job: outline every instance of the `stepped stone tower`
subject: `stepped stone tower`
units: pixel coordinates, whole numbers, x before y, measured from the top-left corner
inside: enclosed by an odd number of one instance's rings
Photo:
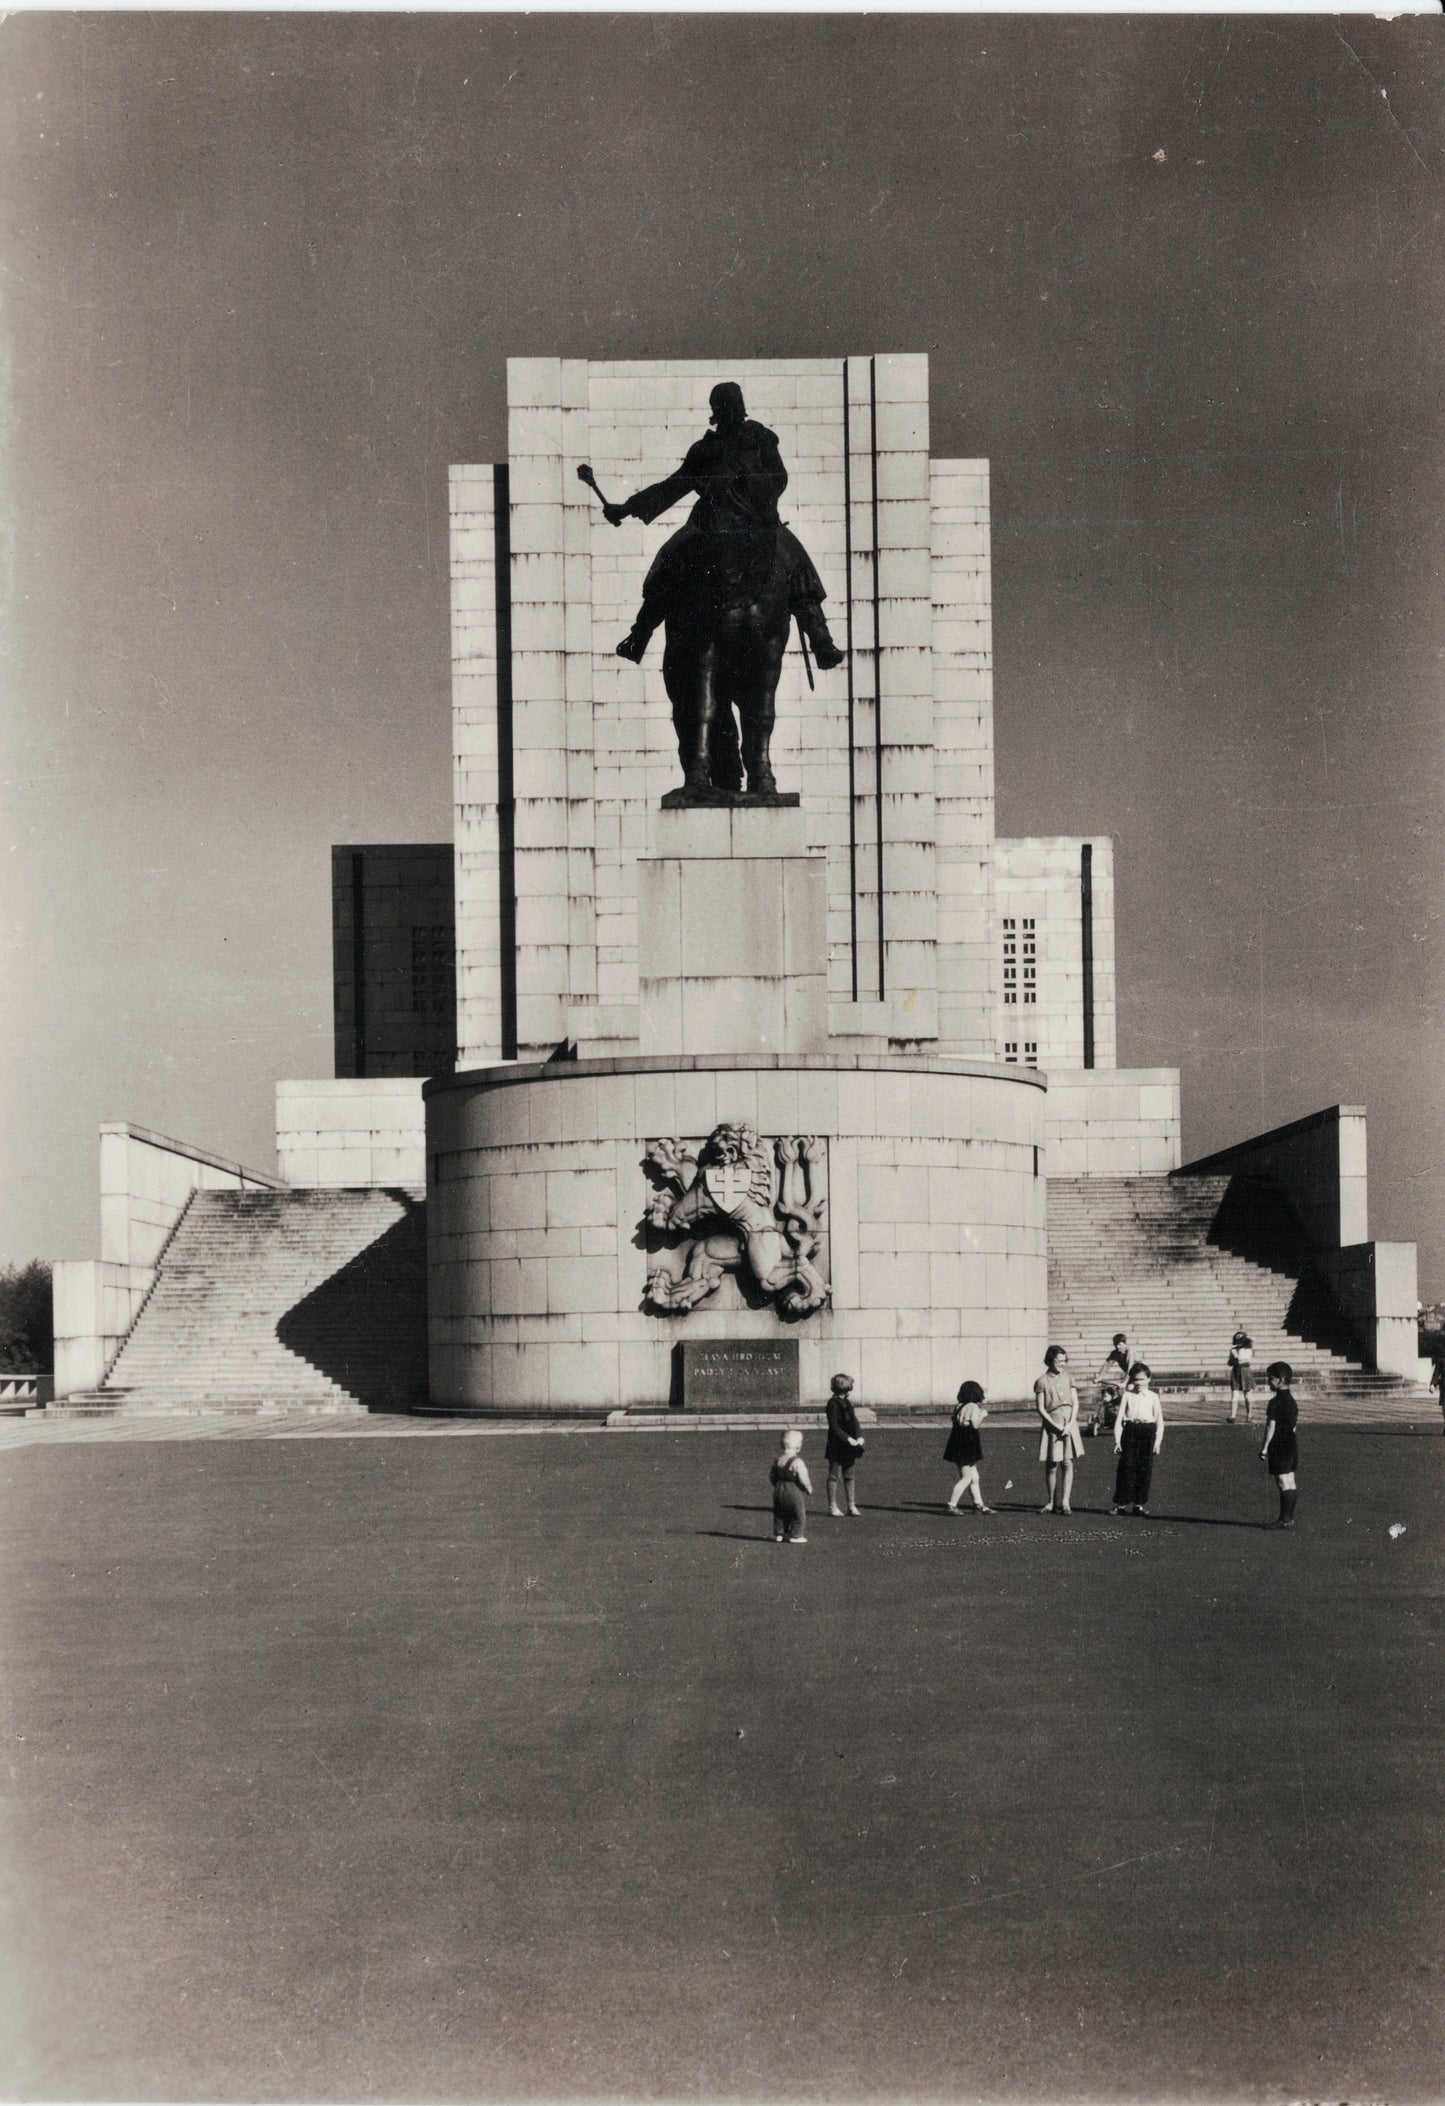
[[[1025,1394],[1046,1339],[1044,1055],[1082,1069],[1114,1062],[1110,843],[994,842],[988,463],[931,458],[924,356],[737,363],[511,360],[508,464],[452,469],[458,1061],[426,1086],[432,1403],[455,1409],[661,1404],[675,1394],[674,1345],[769,1348],[813,1396],[846,1364],[876,1406],[949,1396],[971,1374],[1000,1394]],[[816,674],[793,649],[779,681],[772,759],[778,791],[796,801],[663,807],[680,771],[658,645],[640,665],[618,657],[650,563],[677,520],[609,522],[598,500],[666,479],[708,425],[710,395],[733,380],[787,464],[782,516],[816,564],[842,665]],[[1120,1160],[1118,1170],[1167,1170],[1177,1159],[1177,1090],[1153,1160]]]

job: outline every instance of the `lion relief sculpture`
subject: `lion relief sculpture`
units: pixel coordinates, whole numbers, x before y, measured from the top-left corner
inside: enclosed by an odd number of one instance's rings
[[[825,1305],[832,1291],[816,1264],[826,1213],[826,1139],[788,1135],[766,1143],[747,1125],[719,1124],[693,1156],[675,1138],[650,1141],[644,1166],[653,1186],[642,1227],[671,1241],[657,1252],[644,1292],[644,1306],[658,1315],[686,1312],[714,1293],[728,1270],[748,1277],[785,1318],[802,1318]]]

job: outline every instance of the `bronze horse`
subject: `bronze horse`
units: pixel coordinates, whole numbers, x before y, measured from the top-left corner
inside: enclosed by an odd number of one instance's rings
[[[662,665],[684,777],[682,797],[689,801],[707,798],[709,792],[739,793],[745,781],[750,795],[777,794],[770,758],[776,694],[791,625],[789,574],[775,531],[699,537],[691,562],[673,584],[665,616],[665,642]]]
[[[678,472],[619,505],[603,501],[604,515],[614,527],[630,516],[651,522],[686,492],[698,499],[686,524],[660,549],[645,580],[642,608],[617,653],[639,663],[657,626],[665,627],[663,667],[685,784],[668,802],[730,800],[741,791],[767,799],[777,794],[770,758],[776,691],[792,618],[825,672],[843,662],[822,615],[824,588],[804,547],[777,516],[777,501],[788,480],[774,433],[747,418],[738,384],[722,382],[711,394],[713,428],[691,449]],[[590,467],[577,473],[602,497]]]

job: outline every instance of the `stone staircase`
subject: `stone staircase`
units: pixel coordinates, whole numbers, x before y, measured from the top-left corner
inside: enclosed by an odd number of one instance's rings
[[[269,1412],[300,1407],[328,1412],[406,1411],[426,1400],[426,1291],[424,1194],[409,1189],[369,1189],[202,1191],[194,1192],[166,1247],[154,1285],[101,1389],[50,1407],[63,1412]]]
[[[1416,1385],[1366,1369],[1350,1329],[1310,1265],[1299,1223],[1287,1206],[1266,1188],[1226,1177],[1053,1178],[1047,1183],[1050,1336],[1066,1347],[1087,1405],[1087,1384],[1108,1353],[1114,1331],[1127,1331],[1132,1352],[1148,1362],[1158,1380],[1226,1383],[1229,1340],[1241,1323],[1253,1338],[1255,1387],[1265,1392],[1264,1369],[1275,1358],[1291,1363],[1299,1390],[1359,1404],[1415,1396]]]

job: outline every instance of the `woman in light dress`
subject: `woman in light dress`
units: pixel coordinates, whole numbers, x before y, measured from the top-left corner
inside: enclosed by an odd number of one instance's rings
[[[1044,1374],[1035,1381],[1034,1393],[1041,1424],[1039,1458],[1044,1467],[1048,1498],[1041,1512],[1070,1514],[1074,1462],[1084,1452],[1079,1427],[1079,1397],[1067,1367],[1068,1355],[1063,1347],[1054,1343],[1046,1352]]]

